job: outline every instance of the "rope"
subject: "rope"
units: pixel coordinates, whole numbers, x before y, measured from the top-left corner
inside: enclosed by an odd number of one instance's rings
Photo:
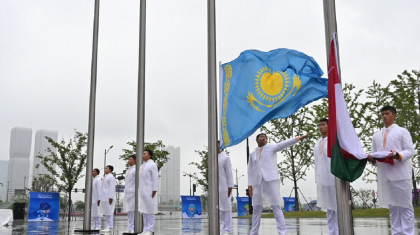
[[[312,212],[313,210],[313,209],[311,205],[309,204],[301,191],[300,188],[297,187],[297,188],[301,194],[307,204],[311,210]]]

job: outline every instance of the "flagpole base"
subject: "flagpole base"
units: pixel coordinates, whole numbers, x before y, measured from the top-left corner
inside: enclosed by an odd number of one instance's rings
[[[77,229],[73,231],[76,233],[99,233],[100,230],[89,230]]]

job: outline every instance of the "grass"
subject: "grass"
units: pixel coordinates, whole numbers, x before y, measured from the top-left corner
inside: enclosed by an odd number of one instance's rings
[[[389,209],[381,208],[377,209],[361,209],[353,210],[353,217],[356,218],[367,218],[371,217],[382,218],[389,218]],[[287,218],[326,218],[326,213],[322,211],[300,211],[296,212],[287,212],[283,215]],[[420,217],[420,207],[416,207],[418,208],[414,208],[415,217]],[[263,213],[262,218],[274,218],[274,214],[272,213],[267,213],[269,214],[264,214]],[[247,215],[249,216],[243,216],[239,218],[251,218],[251,215]]]

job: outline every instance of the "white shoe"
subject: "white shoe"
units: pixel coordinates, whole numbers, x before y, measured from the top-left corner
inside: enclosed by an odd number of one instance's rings
[[[112,229],[108,228],[104,229],[99,232],[111,232]]]
[[[153,235],[153,233],[152,232],[148,230],[145,234],[144,232],[144,235]]]
[[[98,227],[94,227],[96,228],[93,228],[93,230],[100,230],[102,228]]]
[[[132,230],[128,230],[126,231],[122,232],[124,233],[134,233],[134,231]]]

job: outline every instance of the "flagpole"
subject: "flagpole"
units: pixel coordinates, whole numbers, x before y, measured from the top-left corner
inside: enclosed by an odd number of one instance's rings
[[[336,177],[335,180],[336,189],[337,207],[337,211],[339,230],[339,235],[354,235],[353,218],[351,209],[350,190],[350,186],[349,182],[340,179]],[[327,58],[328,64],[330,49],[331,39],[333,35],[337,33],[337,27],[335,7],[335,0],[323,0],[324,10],[324,15],[325,31]],[[337,65],[338,67],[337,69],[340,73],[340,65],[339,56],[338,41],[336,37],[336,43]],[[339,74],[340,79],[341,81],[341,74]]]
[[[208,171],[209,201],[209,234],[211,235],[220,233],[219,224],[219,206],[218,183],[218,175],[217,136],[217,97],[216,54],[216,39],[215,16],[215,0],[208,0],[208,41],[208,162]]]
[[[146,0],[140,0],[140,17],[139,40],[139,54],[138,77],[138,88],[137,111],[137,124],[136,147],[136,158],[135,187],[135,204],[134,233],[141,233],[143,226],[143,219],[141,214],[139,211],[139,191],[138,193],[139,185],[139,181],[140,167],[143,162],[142,156],[144,149],[144,130],[145,108],[145,53],[146,27]]]
[[[83,226],[83,231],[91,231],[91,218],[92,196],[92,175],[93,163],[94,145],[95,123],[95,115],[96,93],[97,69],[98,40],[99,20],[99,0],[95,0],[94,14],[93,37],[91,72],[90,98],[89,109],[89,119],[88,130],[87,153],[86,173],[85,184],[85,189],[86,189],[84,201],[85,203],[84,207]]]

